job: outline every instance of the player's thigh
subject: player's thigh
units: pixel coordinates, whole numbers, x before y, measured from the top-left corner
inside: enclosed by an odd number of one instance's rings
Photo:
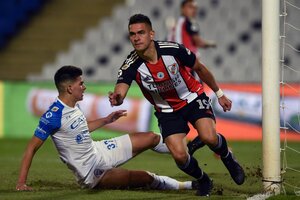
[[[173,134],[167,137],[165,140],[166,145],[167,145],[170,152],[177,163],[185,163],[185,162],[188,157],[186,144],[186,140],[185,138],[186,134],[184,133],[180,133],[176,134]]]
[[[132,145],[132,155],[134,156],[148,149],[153,148],[159,143],[160,139],[160,135],[156,134],[152,132],[139,132],[130,134],[129,135]]]
[[[217,138],[215,124],[215,118],[210,99],[205,93],[202,93],[202,94],[198,96],[196,100],[195,100],[185,107],[181,111],[183,115],[189,122],[193,124],[193,125],[197,131],[200,138],[204,143],[209,145],[213,145],[217,144]]]
[[[105,161],[106,168],[111,168],[116,167],[123,164],[129,160],[133,157],[132,152],[132,146],[130,138],[128,134],[121,136],[105,140],[100,141],[98,146],[97,144],[97,146],[102,157]]]
[[[216,127],[215,122],[213,119],[209,118],[200,118],[195,122],[194,126],[196,129],[201,140],[202,141],[206,144],[215,146],[216,145],[218,144],[218,138],[216,132]]]
[[[161,132],[161,134],[164,139],[164,140],[168,137],[174,134],[183,133],[187,134],[188,133],[190,129],[189,130],[188,122],[184,117],[181,112],[163,113],[159,112],[155,112],[155,114],[158,120],[158,124]]]

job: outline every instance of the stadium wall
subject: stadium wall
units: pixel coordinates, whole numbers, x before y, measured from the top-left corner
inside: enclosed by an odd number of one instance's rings
[[[40,117],[55,99],[57,95],[56,89],[52,83],[4,82],[0,82],[0,138],[28,138],[32,136]],[[120,107],[111,107],[108,100],[107,95],[108,91],[112,91],[115,84],[103,83],[86,83],[87,87],[83,100],[80,105],[88,120],[106,116],[113,111],[121,109],[126,109],[128,113],[127,117],[122,118],[113,124],[106,126],[92,136],[96,138],[106,138],[130,132],[143,131],[151,130],[155,132],[159,131],[152,106],[144,99],[137,85],[133,84],[128,93],[128,97]],[[206,89],[208,95],[211,96],[212,102],[217,118],[217,129],[232,140],[261,140],[261,112],[262,108],[261,95],[261,86],[258,84],[222,84],[221,86],[225,92],[233,100],[233,106],[231,112],[224,113],[218,104],[217,100],[210,90]],[[298,117],[296,108],[289,113],[285,113],[288,117],[289,123],[294,125],[298,131],[300,128],[295,119]],[[292,92],[285,91],[287,101],[297,107],[298,103],[297,97],[292,95]],[[191,132],[187,135],[190,139],[195,137],[196,133],[191,126]],[[291,132],[291,138],[300,141],[300,136]],[[299,88],[299,85],[294,86]]]
[[[55,99],[57,95],[56,89],[53,83],[37,83],[15,82],[2,82],[0,86],[0,138],[26,138],[31,137],[37,125],[41,114],[46,111],[49,106]],[[138,92],[138,87],[133,86],[131,91],[128,94],[129,98],[124,103],[121,107],[111,107],[107,98],[108,91],[113,90],[113,84],[88,84],[88,88],[85,93],[84,101],[80,102],[80,106],[88,119],[94,119],[97,117],[103,117],[114,110],[123,109],[128,110],[128,116],[119,120],[115,123],[102,129],[100,134],[92,134],[96,137],[108,137],[125,132],[141,131],[145,131],[149,129],[151,116],[152,116],[151,107],[141,96],[140,92]]]

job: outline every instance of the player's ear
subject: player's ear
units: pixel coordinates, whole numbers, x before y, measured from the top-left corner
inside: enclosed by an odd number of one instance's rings
[[[154,40],[155,35],[155,31],[151,30],[150,35],[151,40]]]
[[[72,94],[72,86],[73,85],[69,84],[66,89],[67,91],[67,93]]]

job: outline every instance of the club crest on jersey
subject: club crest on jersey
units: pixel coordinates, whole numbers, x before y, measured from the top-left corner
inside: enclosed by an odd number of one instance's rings
[[[158,71],[157,76],[159,79],[163,79],[164,77],[164,73],[163,72],[159,72]]]
[[[178,72],[178,66],[175,62],[174,64],[170,65],[167,67],[169,72],[174,75],[176,75]]]

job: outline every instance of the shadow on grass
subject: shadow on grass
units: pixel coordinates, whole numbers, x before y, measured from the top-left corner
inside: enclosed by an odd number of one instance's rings
[[[63,183],[61,181],[57,181],[41,180],[36,180],[38,181],[34,181],[29,185],[32,185],[36,190],[41,191],[61,190],[76,190],[80,189],[80,187],[75,181],[73,182],[67,181]]]

